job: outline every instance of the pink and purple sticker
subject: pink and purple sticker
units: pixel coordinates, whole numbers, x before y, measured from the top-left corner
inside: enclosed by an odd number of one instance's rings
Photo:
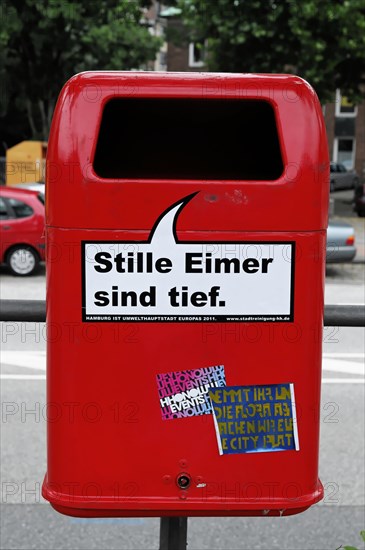
[[[156,375],[162,418],[165,420],[203,415],[212,413],[212,407],[209,390],[226,386],[225,374],[223,365],[219,365],[204,368],[164,373]]]

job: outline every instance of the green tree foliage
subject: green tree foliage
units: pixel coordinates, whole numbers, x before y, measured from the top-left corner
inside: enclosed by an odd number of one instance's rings
[[[295,73],[309,81],[315,88],[322,102],[333,99],[335,89],[340,88],[343,94],[354,100],[358,100],[364,95],[365,73],[365,4],[363,0],[178,0],[178,4],[183,12],[183,17],[191,32],[192,38],[200,39],[205,38],[208,44],[208,69],[228,72]]]
[[[143,68],[147,61],[153,60],[160,45],[160,40],[152,36],[146,26],[141,23],[142,13],[141,8],[150,5],[147,0],[2,0],[0,10],[0,77],[1,81],[0,100],[0,113],[4,127],[6,126],[5,136],[11,136],[12,131],[19,136],[37,139],[47,139],[51,119],[56,99],[64,82],[77,72],[85,70],[126,70]]]

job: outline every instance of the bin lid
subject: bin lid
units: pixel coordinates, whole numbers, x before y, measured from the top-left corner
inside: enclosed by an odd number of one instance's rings
[[[228,231],[313,231],[326,229],[329,197],[329,163],[325,128],[320,104],[314,90],[303,79],[292,75],[138,72],[106,71],[80,73],[67,82],[60,94],[52,123],[47,156],[47,194],[46,199],[47,225],[67,228],[151,230],[159,216],[171,205],[189,195],[196,193],[179,217],[177,230]]]

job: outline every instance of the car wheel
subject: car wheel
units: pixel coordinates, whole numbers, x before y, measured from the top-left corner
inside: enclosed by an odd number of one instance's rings
[[[28,276],[34,274],[37,270],[39,266],[39,257],[36,251],[32,247],[24,245],[19,245],[14,247],[8,252],[6,262],[12,274],[16,276]]]

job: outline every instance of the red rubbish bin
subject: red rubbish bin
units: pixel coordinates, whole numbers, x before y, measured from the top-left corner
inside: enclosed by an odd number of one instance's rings
[[[87,72],[74,76],[62,89],[54,115],[48,147],[46,209],[47,267],[47,335],[48,467],[42,494],[58,512],[78,516],[199,516],[290,515],[304,510],[321,499],[324,491],[318,477],[318,461],[325,248],[329,191],[327,144],[321,108],[313,89],[297,76],[199,73]]]

